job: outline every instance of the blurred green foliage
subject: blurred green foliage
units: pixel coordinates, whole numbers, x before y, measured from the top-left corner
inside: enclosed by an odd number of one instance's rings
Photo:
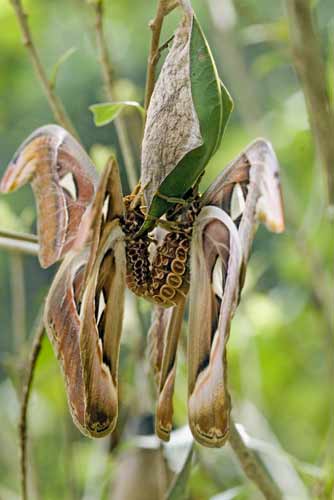
[[[203,184],[205,188],[230,160],[259,134],[272,141],[281,163],[287,222],[286,232],[279,236],[268,234],[262,227],[257,234],[242,301],[234,319],[229,344],[229,383],[234,405],[234,416],[253,438],[251,442],[290,498],[328,498],[333,484],[333,370],[333,332],[329,331],[325,311],[316,294],[317,287],[326,295],[326,287],[332,287],[333,226],[325,219],[324,185],[308,121],[302,90],[292,67],[284,3],[261,0],[207,1],[193,0],[193,5],[211,46],[220,72],[235,101],[235,110],[221,146],[209,165]],[[80,436],[70,420],[61,376],[48,340],[44,339],[42,353],[38,363],[29,415],[29,474],[33,499],[111,498],[109,489],[117,474],[118,452],[109,453],[109,441],[95,442]],[[58,68],[56,87],[87,149],[98,163],[103,163],[111,148],[122,161],[113,123],[100,129],[95,127],[88,106],[105,100],[96,53],[91,5],[81,0],[27,0],[25,4],[35,41],[50,76],[56,61],[72,47],[76,51]],[[12,284],[19,278],[13,271],[11,255],[0,250],[0,312],[1,324],[0,347],[0,499],[19,499],[17,432],[19,397],[34,319],[54,273],[40,269],[36,258],[23,257],[26,304],[26,332],[18,345],[13,336]],[[2,0],[0,11],[0,175],[22,140],[38,126],[54,121],[28,59],[9,0]],[[147,54],[150,36],[147,24],[155,11],[155,0],[136,1],[107,1],[106,31],[113,64],[118,99],[143,101]],[[154,412],[154,402],[143,394],[149,392],[145,361],[145,337],[150,317],[150,306],[128,297],[120,369],[122,410],[133,421],[140,413]],[[226,495],[214,499],[258,499],[259,495],[253,486],[246,482],[228,447],[221,450],[205,450],[196,446],[197,461],[191,472],[190,487],[192,500],[206,500],[225,491]],[[0,200],[0,228],[35,231],[34,203],[29,187]],[[329,85],[333,84],[332,48],[328,49],[328,41],[333,39],[334,14],[332,0],[320,0],[313,5],[318,18],[325,58],[328,62]],[[180,353],[175,402],[175,424],[180,427],[186,423],[186,362]],[[141,124],[137,111],[128,111],[125,116],[139,173],[139,147]],[[179,15],[175,11],[165,23],[162,40],[167,40],[175,27]],[[131,436],[134,427],[129,424],[120,449],[134,446]]]

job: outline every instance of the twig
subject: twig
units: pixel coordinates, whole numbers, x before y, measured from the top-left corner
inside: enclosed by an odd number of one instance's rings
[[[160,36],[164,19],[170,12],[176,8],[179,3],[177,0],[159,0],[155,17],[149,24],[152,34],[150,48],[147,65],[146,85],[145,94],[145,109],[148,108],[155,84],[155,73],[156,67],[159,57],[159,50]]]
[[[27,413],[29,401],[36,364],[41,348],[42,341],[44,334],[44,327],[43,316],[44,302],[38,318],[29,363],[26,383],[23,390],[21,409],[20,415],[19,428],[20,456],[21,479],[22,497],[23,500],[28,500],[27,485]]]
[[[30,255],[37,256],[39,249],[39,244],[28,241],[21,240],[16,237],[10,238],[0,236],[0,248],[9,251],[18,252]]]
[[[319,42],[313,24],[310,0],[286,0],[291,42],[295,66],[303,88],[310,122],[322,163],[327,186],[328,202],[332,212],[334,208],[334,171],[333,167],[334,155],[334,143],[333,139],[334,131],[334,115],[330,105],[329,97],[326,88],[326,72]]]
[[[230,421],[230,429],[229,442],[237,457],[244,472],[250,480],[254,482],[266,499],[273,500],[281,500],[283,497],[277,485],[266,470],[262,464],[251,450],[247,446],[243,440],[233,420]]]
[[[112,68],[106,41],[103,28],[103,15],[104,11],[103,0],[98,0],[95,5],[96,23],[95,21],[96,37],[103,79],[107,96],[112,101],[114,100]],[[115,125],[120,147],[122,153],[128,181],[131,191],[137,183],[137,175],[134,157],[132,152],[129,138],[123,117],[120,116],[115,119]]]
[[[38,253],[38,239],[36,235],[1,229],[0,230],[0,249],[2,249],[19,253],[23,253],[36,256]]]
[[[66,113],[61,100],[55,93],[49,81],[46,73],[40,59],[32,38],[28,22],[28,16],[24,11],[22,5],[21,0],[10,0],[18,20],[23,39],[23,43],[27,50],[37,76],[40,82],[56,121],[62,126],[67,129],[70,133],[78,138],[78,135],[75,129]]]
[[[2,229],[0,229],[0,237],[10,238],[13,239],[28,242],[38,243],[38,239],[37,235],[32,234],[28,233],[14,231]]]

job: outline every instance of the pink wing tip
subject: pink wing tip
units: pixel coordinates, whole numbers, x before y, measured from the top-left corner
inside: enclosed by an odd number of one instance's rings
[[[16,187],[15,179],[12,178],[13,169],[14,165],[10,164],[4,174],[1,180],[0,185],[0,191],[3,193],[8,193],[13,191],[17,188]]]
[[[270,221],[268,224],[268,228],[271,232],[279,234],[285,231],[285,224],[284,219],[279,220],[281,221]]]

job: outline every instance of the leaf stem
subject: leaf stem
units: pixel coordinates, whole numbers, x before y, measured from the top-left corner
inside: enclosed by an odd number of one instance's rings
[[[112,101],[114,100],[113,82],[113,71],[107,45],[103,28],[103,19],[104,9],[103,0],[98,0],[95,5],[95,25],[97,45],[105,89],[108,99]],[[131,191],[137,183],[137,174],[134,157],[132,151],[128,134],[123,117],[119,115],[115,120],[115,125],[120,147],[122,154],[126,171],[128,181]]]
[[[156,67],[159,57],[159,49],[160,37],[164,18],[173,10],[178,6],[179,2],[178,0],[159,0],[155,17],[149,24],[152,34],[147,66],[146,85],[144,106],[147,111],[154,88],[155,82],[155,75]]]
[[[244,472],[249,479],[255,483],[266,499],[271,500],[282,500],[283,496],[274,480],[271,478],[263,465],[257,458],[253,452],[246,444],[232,419],[231,418],[230,428],[229,442]]]
[[[42,64],[35,45],[33,41],[28,21],[28,16],[23,9],[21,0],[10,0],[16,15],[23,39],[23,44],[26,48],[33,66],[37,75],[54,116],[55,120],[77,138],[78,138],[78,134],[70,120],[63,106],[61,99],[54,92],[52,85],[48,79],[46,72]]]

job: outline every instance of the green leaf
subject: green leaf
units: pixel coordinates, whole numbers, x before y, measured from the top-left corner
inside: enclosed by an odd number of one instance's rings
[[[188,453],[184,463],[181,470],[174,479],[174,480],[169,490],[166,495],[165,500],[186,500],[187,496],[187,487],[190,474],[191,470],[192,459],[193,453],[193,445],[191,445]]]
[[[145,111],[143,107],[137,102],[133,101],[119,101],[113,102],[91,105],[89,108],[93,113],[95,125],[99,127],[106,125],[113,121],[125,109],[129,107],[133,107],[137,109],[140,113],[143,119],[145,119]]]
[[[218,75],[217,69],[209,46],[201,28],[194,15],[191,28],[189,49],[190,53],[190,69],[189,74],[191,82],[191,90],[194,107],[198,118],[203,144],[187,153],[175,167],[162,181],[160,185],[156,186],[156,193],[151,202],[148,199],[149,205],[148,217],[140,231],[140,233],[150,230],[153,225],[152,220],[160,217],[176,202],[172,199],[183,198],[200,177],[210,159],[217,150],[219,146],[233,107],[233,102],[231,97]],[[143,189],[145,194],[145,185]]]
[[[51,88],[53,88],[56,86],[56,82],[58,74],[60,67],[78,50],[74,47],[68,49],[58,60],[54,65],[52,69],[49,81]]]

